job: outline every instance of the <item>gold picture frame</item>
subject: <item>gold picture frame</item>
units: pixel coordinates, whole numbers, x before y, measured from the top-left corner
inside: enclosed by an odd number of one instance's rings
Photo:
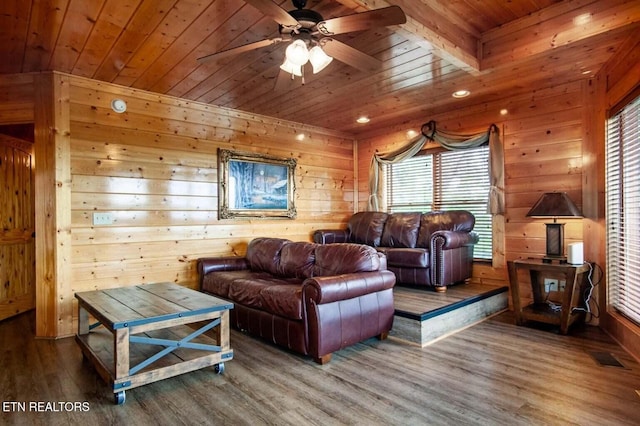
[[[219,219],[248,218],[285,218],[294,219],[297,214],[295,203],[295,170],[298,162],[293,158],[279,158],[268,155],[219,149],[218,154],[219,176]]]

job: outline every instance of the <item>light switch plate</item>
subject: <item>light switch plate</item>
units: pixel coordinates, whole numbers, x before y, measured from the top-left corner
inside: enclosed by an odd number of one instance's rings
[[[97,213],[99,212],[94,212],[93,215],[93,225],[109,225],[113,224],[113,216],[111,213],[105,212]]]

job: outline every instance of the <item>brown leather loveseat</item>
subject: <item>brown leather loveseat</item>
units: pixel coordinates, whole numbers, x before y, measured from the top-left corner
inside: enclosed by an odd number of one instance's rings
[[[342,243],[347,242],[369,245],[386,254],[388,267],[396,276],[397,284],[434,287],[436,291],[446,291],[446,286],[463,281],[471,277],[474,245],[478,242],[478,235],[472,231],[475,224],[475,218],[472,213],[464,210],[447,211],[392,213],[366,211],[353,214],[345,230],[318,230],[313,233],[313,241],[320,244]]]
[[[268,341],[305,355],[309,355],[322,364],[329,361],[333,352],[374,336],[385,338],[392,327],[394,311],[393,296],[394,274],[386,268],[386,256],[370,247],[356,244],[321,245],[309,242],[297,242],[276,238],[256,238],[249,243],[245,257],[212,257],[198,259],[201,290],[234,302],[234,309],[230,312],[231,325]]]

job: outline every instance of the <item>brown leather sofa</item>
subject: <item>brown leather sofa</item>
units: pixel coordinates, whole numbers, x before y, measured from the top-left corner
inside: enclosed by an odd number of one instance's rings
[[[234,302],[234,309],[230,312],[231,326],[304,355],[309,355],[322,365],[330,360],[333,352],[372,337],[385,338],[392,327],[394,311],[393,296],[394,274],[386,268],[385,255],[368,246],[352,244],[321,245],[309,242],[296,242],[275,238],[256,238],[249,243],[245,257],[212,257],[199,259],[197,264],[202,291]]]
[[[386,254],[388,267],[396,276],[397,284],[434,287],[436,291],[444,292],[449,285],[462,282],[472,276],[473,246],[478,242],[478,235],[472,231],[475,224],[475,218],[472,213],[462,210],[453,211],[435,211],[426,213],[412,212],[402,213],[368,212],[358,212],[351,217],[345,230],[318,230],[313,233],[313,241],[320,244],[342,243],[347,242],[369,245]]]

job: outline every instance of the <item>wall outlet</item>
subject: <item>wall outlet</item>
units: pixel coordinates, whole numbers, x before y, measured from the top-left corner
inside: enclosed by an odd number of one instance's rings
[[[559,283],[559,291],[564,291],[566,285],[566,281],[564,280],[560,280]]]
[[[559,283],[557,279],[545,278],[544,280],[545,292],[559,291]]]
[[[113,216],[112,214],[107,212],[108,213],[102,212],[103,213],[94,212],[93,215],[93,225],[112,225],[113,223]]]

